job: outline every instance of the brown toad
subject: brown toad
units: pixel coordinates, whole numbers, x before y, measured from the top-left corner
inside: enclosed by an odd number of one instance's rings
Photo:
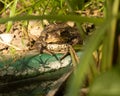
[[[35,43],[35,45],[40,52],[41,53],[52,53],[50,54],[58,53],[62,53],[67,54],[69,50],[69,46],[67,45],[71,45],[72,46],[78,44],[83,44],[83,41],[80,35],[78,30],[76,29],[78,28],[72,27],[71,27],[65,23],[58,23],[56,24],[51,24],[48,26],[46,26],[46,27],[42,32],[39,38]]]

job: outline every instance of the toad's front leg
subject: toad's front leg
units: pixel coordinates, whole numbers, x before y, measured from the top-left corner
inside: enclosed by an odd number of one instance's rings
[[[57,59],[60,63],[62,59],[63,60],[69,53],[68,49],[69,51],[69,49],[67,45],[69,44],[47,44],[47,46],[45,50],[44,51],[44,52],[54,56],[56,59],[56,61]],[[61,58],[57,57],[56,53],[57,54],[58,53],[64,53],[62,57]]]
[[[68,49],[63,55],[60,59],[61,60],[62,60],[70,54],[69,51],[69,47]]]
[[[80,60],[79,62],[79,57],[77,55],[75,51],[71,45],[68,45],[67,49],[68,48],[66,52],[61,58],[60,60],[63,60],[66,56],[70,55],[72,60],[73,66],[75,67],[78,63],[79,65]]]
[[[47,51],[47,43],[41,40],[42,41],[37,41],[35,44],[35,45],[37,49],[38,51],[39,49],[40,54],[43,53],[51,54],[51,51],[50,53],[48,49]]]

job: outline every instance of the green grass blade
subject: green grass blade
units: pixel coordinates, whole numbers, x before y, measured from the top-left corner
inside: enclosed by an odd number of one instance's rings
[[[22,16],[18,16],[6,18],[2,18],[0,19],[0,23],[5,23],[9,21],[13,21],[28,20],[43,20],[44,19],[51,20],[66,21],[72,21],[80,23],[87,22],[93,23],[97,25],[100,25],[103,21],[105,19],[101,18],[87,17],[78,16],[74,15],[46,15],[40,16],[26,15],[28,16],[24,15]]]
[[[102,63],[101,70],[104,71],[106,71],[106,69],[110,69],[112,66],[113,50],[115,35],[117,23],[117,18],[113,18],[111,22],[108,30],[107,31],[106,37],[104,41],[103,47],[103,51],[102,54],[103,52]],[[117,16],[118,14],[119,4],[119,0],[115,0],[113,4],[113,8],[110,10],[112,10],[112,14],[110,15]],[[110,18],[109,15],[108,18]],[[108,2],[110,3],[109,0]],[[111,6],[110,4],[109,6]]]
[[[11,8],[10,13],[10,17],[15,16],[16,7],[18,0],[14,0],[14,2]],[[9,21],[7,25],[7,26],[6,32],[10,32],[9,31],[12,26],[12,21]]]
[[[105,31],[107,28],[109,24],[107,20],[106,22],[104,22],[100,28],[98,28],[100,29],[96,31],[90,39],[88,43],[86,45],[85,50],[81,58],[80,59],[80,64],[78,65],[76,71],[75,69],[75,74],[74,74],[72,79],[71,80],[70,84],[68,88],[68,92],[66,96],[78,96],[78,94],[80,86],[82,83],[84,79],[85,75],[86,74],[88,69],[89,69],[89,62],[91,58],[93,52],[99,45],[102,41],[104,37],[105,33]],[[109,21],[110,23],[110,20]]]

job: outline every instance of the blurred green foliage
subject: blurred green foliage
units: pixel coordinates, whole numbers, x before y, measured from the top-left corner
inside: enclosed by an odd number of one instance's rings
[[[67,91],[66,96],[79,96],[78,93],[83,84],[83,80],[84,81],[87,74],[93,76],[91,81],[90,84],[90,90],[89,92],[90,96],[119,96],[119,81],[120,79],[118,70],[119,70],[119,65],[120,59],[119,61],[120,51],[120,42],[118,39],[120,35],[120,33],[116,30],[120,30],[118,24],[120,24],[120,14],[119,16],[120,11],[119,6],[120,8],[120,1],[118,0],[89,0],[87,3],[88,5],[95,1],[98,2],[104,2],[103,9],[104,7],[104,17],[100,18],[93,17],[91,18],[87,17],[87,16],[83,17],[77,14],[74,14],[74,11],[78,11],[85,8],[86,4],[83,0],[58,0],[60,1],[52,0],[46,0],[48,1],[42,0],[31,0],[27,1],[23,0],[19,0],[18,4],[21,4],[20,8],[16,8],[16,9],[15,17],[9,18],[2,18],[0,19],[0,23],[5,23],[12,20],[12,21],[36,19],[41,20],[46,19],[50,20],[63,21],[73,21],[78,24],[83,24],[81,23],[89,22],[98,24],[98,29],[94,32],[92,36],[89,37],[87,41],[83,50],[83,54],[80,59],[80,63],[77,67],[69,82],[69,84],[67,88]],[[99,66],[97,66],[95,61],[93,59],[93,52],[94,52],[96,51],[101,54],[102,54],[102,58],[96,58],[99,59]],[[4,2],[5,6],[4,10],[8,8],[11,6],[11,2]],[[39,16],[27,16],[28,14],[31,15],[34,13]],[[94,67],[90,69],[90,66],[92,66],[92,63]],[[115,65],[118,69],[115,68],[114,69],[114,65]],[[22,13],[22,16],[16,16],[17,15],[21,15]],[[25,13],[26,16],[22,17]],[[88,73],[88,72],[94,72],[89,74]],[[111,78],[115,78],[116,79],[111,79]],[[112,59],[115,58],[117,59]]]

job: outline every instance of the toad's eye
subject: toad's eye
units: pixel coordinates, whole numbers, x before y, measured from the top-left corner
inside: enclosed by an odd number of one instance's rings
[[[62,36],[67,36],[69,32],[66,30],[63,31],[59,34]]]

